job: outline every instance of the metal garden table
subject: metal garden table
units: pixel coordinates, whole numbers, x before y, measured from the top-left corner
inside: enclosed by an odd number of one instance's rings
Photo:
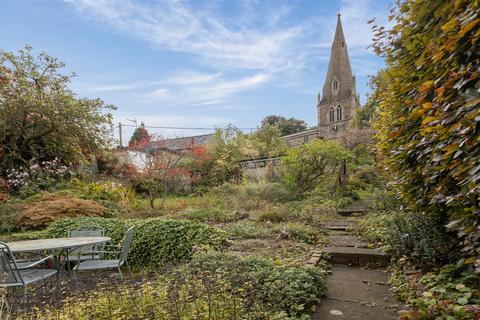
[[[62,252],[65,252],[65,256],[68,258],[69,251],[79,248],[83,246],[93,245],[110,241],[111,237],[72,237],[68,238],[40,239],[35,240],[17,241],[7,243],[12,253],[40,252],[49,251],[53,253],[59,270],[60,270],[60,256]],[[70,272],[68,265],[67,271]]]

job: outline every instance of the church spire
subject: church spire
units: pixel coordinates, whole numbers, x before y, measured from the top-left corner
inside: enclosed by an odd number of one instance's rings
[[[330,61],[329,63],[328,70],[323,90],[323,95],[322,104],[330,103],[335,101],[339,101],[356,95],[355,81],[353,76],[342,26],[340,12],[336,15],[338,16],[334,39],[332,44]]]

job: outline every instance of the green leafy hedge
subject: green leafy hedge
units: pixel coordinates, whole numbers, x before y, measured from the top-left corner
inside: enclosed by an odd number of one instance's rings
[[[372,95],[380,105],[375,123],[380,157],[384,159],[386,170],[399,188],[404,200],[417,211],[424,211],[438,215],[448,227],[459,232],[459,243],[463,244],[468,263],[480,262],[480,240],[478,229],[480,222],[480,187],[480,147],[479,130],[480,108],[480,74],[478,70],[480,55],[480,2],[469,0],[446,1],[430,0],[421,1],[411,0],[397,1],[390,18],[395,26],[386,29],[375,24],[373,30],[376,36],[373,47],[376,52],[385,56],[387,66],[377,77],[375,90]]]
[[[134,238],[129,256],[129,261],[132,267],[151,269],[173,262],[190,258],[192,254],[194,247],[206,247],[214,249],[218,249],[229,244],[227,233],[217,228],[196,222],[179,220],[168,220],[156,218],[148,219],[139,219],[93,218],[81,217],[83,218],[66,219],[60,220],[50,225],[41,235],[47,237],[66,237],[68,230],[83,227],[96,226],[103,227],[107,236],[112,238],[111,243],[120,243],[127,229],[132,225],[136,226]]]

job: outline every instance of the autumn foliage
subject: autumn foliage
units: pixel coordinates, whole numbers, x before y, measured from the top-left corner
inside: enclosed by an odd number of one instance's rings
[[[446,1],[428,0],[424,1],[406,0],[397,2],[397,8],[389,18],[395,23],[391,31],[374,24],[375,39],[373,46],[376,52],[386,58],[387,67],[379,74],[378,85],[375,94],[379,103],[379,115],[376,123],[379,145],[386,169],[411,208],[442,217],[441,221],[458,234],[467,253],[466,263],[474,263],[480,254],[480,68],[480,2],[468,0]]]

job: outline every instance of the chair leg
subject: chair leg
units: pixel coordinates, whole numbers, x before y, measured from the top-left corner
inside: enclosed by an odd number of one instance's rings
[[[130,278],[132,278],[132,274],[131,269],[129,265],[127,260],[125,260],[126,265],[130,276]]]
[[[25,284],[24,289],[22,301],[24,306],[25,311],[27,308],[27,287]]]
[[[78,280],[77,276],[76,271],[75,269],[72,269],[74,281],[75,282],[75,286],[79,285],[78,284]]]
[[[123,275],[121,271],[121,269],[122,268],[118,267],[119,274],[121,279],[123,280]]]

